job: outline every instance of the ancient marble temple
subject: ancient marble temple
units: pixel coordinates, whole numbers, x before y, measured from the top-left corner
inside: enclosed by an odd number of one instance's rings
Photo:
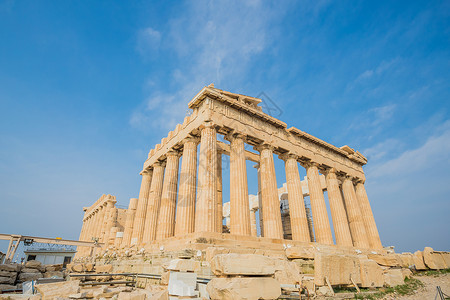
[[[290,236],[293,241],[334,245],[333,233],[336,246],[381,249],[382,245],[364,185],[365,177],[362,167],[368,162],[363,155],[347,146],[336,147],[285,123],[263,112],[260,106],[261,99],[220,90],[211,85],[202,89],[188,104],[193,113],[151,149],[140,173],[142,180],[138,198],[132,198],[126,211],[121,212],[114,206],[115,196],[103,196],[91,207],[86,209],[80,236],[81,241],[96,239],[107,246],[124,247],[145,247],[167,239],[180,238],[193,234],[216,233],[219,238],[227,235],[245,237],[255,236],[260,232],[259,240],[276,241],[284,237],[279,195],[274,164],[275,157],[284,161],[290,218]],[[230,193],[228,212],[224,214],[222,192],[222,155],[229,155]],[[256,162],[258,189],[257,204],[249,200],[246,160]],[[309,197],[312,218],[308,218],[304,200],[305,195]],[[332,223],[328,215],[324,191],[327,191]],[[298,168],[306,169],[306,179],[302,183]],[[257,228],[255,210],[259,209],[259,231]],[[218,140],[219,135],[223,136],[227,143]],[[225,215],[227,227],[222,224]],[[303,192],[307,184],[307,193]]]

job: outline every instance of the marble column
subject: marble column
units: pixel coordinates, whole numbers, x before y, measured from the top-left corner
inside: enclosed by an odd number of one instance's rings
[[[327,210],[319,175],[318,170],[318,164],[309,162],[305,164],[306,171],[309,191],[313,220],[316,242],[324,244],[333,244],[333,240]]]
[[[244,135],[238,134],[232,134],[225,137],[230,141],[230,233],[238,235],[251,235],[251,228],[249,208],[249,201],[248,188],[246,164]]]
[[[264,219],[264,237],[282,239],[283,237],[283,232],[280,208],[280,202],[278,197],[278,193],[276,177],[273,156],[273,147],[267,144],[263,144],[256,148],[260,153],[261,190],[263,221]]]
[[[251,236],[257,237],[257,230],[256,213],[256,209],[251,209],[250,212],[251,231]]]
[[[259,214],[260,234],[261,237],[264,237],[264,233],[263,214],[262,200],[261,191],[261,173],[260,164],[258,163],[253,167],[257,169],[257,173],[258,189],[258,198]]]
[[[352,235],[353,245],[356,247],[369,248],[369,244],[362,215],[357,199],[353,183],[351,177],[345,176],[343,180],[342,188],[344,196],[345,205],[347,213],[351,235]]]
[[[147,208],[146,218],[145,222],[143,238],[141,244],[145,245],[156,239],[157,227],[158,226],[157,222],[160,209],[161,199],[163,187],[164,173],[165,166],[165,162],[158,162],[153,165],[153,173],[152,180]]]
[[[356,185],[356,196],[358,201],[362,216],[365,226],[370,248],[375,249],[383,249],[381,242],[378,231],[373,214],[367,195],[363,182],[359,181]]]
[[[198,139],[191,137],[184,140],[180,177],[180,184],[178,196],[178,200],[176,213],[175,232],[175,236],[180,236],[194,232],[195,224],[195,204],[196,190],[197,168],[197,149]]]
[[[175,218],[177,194],[178,175],[179,163],[179,158],[180,156],[178,151],[172,151],[167,152],[167,161],[163,185],[161,200],[161,204],[158,219],[156,240],[162,240],[169,237],[174,236],[175,222]]]
[[[291,154],[288,154],[280,156],[285,162],[286,181],[287,185],[290,219],[292,236],[292,240],[306,242],[311,242],[310,238],[307,218],[302,189],[297,160],[297,156]]]
[[[87,210],[86,208],[83,208],[84,213],[82,226],[79,238],[80,241],[85,241],[85,237],[87,228]]]
[[[96,209],[95,214],[95,219],[93,235],[96,239],[97,238],[99,242],[101,239],[101,217],[102,211],[101,213],[102,207],[100,206]]]
[[[131,240],[131,245],[138,244],[142,242],[143,237],[147,211],[148,202],[150,190],[153,174],[153,170],[149,169],[151,170],[146,170],[141,173],[142,177],[141,184],[136,212],[134,220],[133,229]]]
[[[217,189],[216,185],[217,175],[217,135],[216,130],[211,122],[207,122],[200,127],[201,131],[201,137],[199,159],[198,179],[197,202],[195,217],[195,232],[217,232]]]
[[[127,247],[131,246],[131,241],[133,229],[134,220],[135,218],[138,201],[138,198],[131,198],[129,204],[126,214],[126,219],[122,242],[121,246],[123,247]]]
[[[117,218],[117,208],[114,207],[115,201],[111,200],[108,200],[107,203],[106,210],[107,208],[106,213],[108,216],[105,232],[106,232],[104,239],[105,244],[108,243],[108,245],[111,238],[111,228],[116,226]]]
[[[100,225],[101,229],[101,233],[100,242],[105,243],[107,243],[108,239],[109,233],[107,230],[107,226],[110,212],[108,211],[107,202],[105,202],[102,204],[102,208],[103,212],[101,217],[101,221]]]
[[[217,224],[217,232],[222,233],[223,231],[223,210],[222,183],[222,151],[218,149],[217,154],[217,174],[216,178],[217,178],[216,182],[217,192],[217,220],[216,218]]]
[[[352,239],[342,196],[341,191],[339,185],[339,181],[336,175],[336,171],[333,167],[325,172],[327,187],[328,196],[331,214],[333,222],[336,244],[340,246],[353,246]]]

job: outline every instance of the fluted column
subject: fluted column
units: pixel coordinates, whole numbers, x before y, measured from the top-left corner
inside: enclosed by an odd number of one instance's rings
[[[267,144],[263,144],[256,148],[260,153],[261,191],[264,226],[264,237],[282,239],[283,237],[283,233],[280,208],[280,202],[279,202],[277,186],[275,170],[273,158],[273,147]]]
[[[352,178],[346,175],[343,179],[342,189],[343,189],[344,198],[350,229],[354,246],[356,247],[369,248],[369,244],[361,211],[357,200]]]
[[[142,177],[141,184],[136,212],[134,220],[132,236],[131,241],[131,245],[140,244],[142,241],[146,219],[148,202],[153,173],[153,170],[146,170],[141,173]]]
[[[333,168],[326,171],[326,179],[328,196],[331,214],[333,222],[336,244],[342,246],[353,246],[352,239],[345,209],[344,205],[338,179],[336,175],[336,170]]]
[[[115,202],[114,200],[108,200],[107,202],[106,209],[107,219],[107,223],[105,231],[104,243],[107,244],[111,243],[110,242],[111,236],[111,228],[114,227],[117,220],[117,210],[114,206]]]
[[[158,162],[153,165],[153,176],[150,191],[145,223],[142,244],[146,244],[156,239],[157,228],[158,224],[157,223],[160,207],[164,176],[165,162]]]
[[[286,181],[287,185],[289,209],[291,228],[292,236],[292,240],[306,242],[311,242],[310,238],[307,218],[300,178],[297,160],[297,156],[290,154],[280,156],[285,162]]]
[[[80,233],[79,240],[81,241],[85,241],[85,237],[87,228],[87,212],[86,214],[87,210],[86,208],[83,208],[84,212],[82,227]]]
[[[131,245],[131,241],[135,216],[138,202],[138,198],[131,198],[129,204],[126,214],[126,219],[122,242],[121,246],[124,247],[128,247]]]
[[[109,216],[109,210],[107,206],[107,202],[105,202],[102,204],[102,208],[103,212],[100,218],[101,221],[99,226],[101,231],[100,238],[100,242],[107,243],[108,235],[109,237],[109,232],[107,232],[107,227]]]
[[[101,210],[102,210],[101,206],[97,208],[95,212],[95,218],[93,235],[96,239],[97,237],[100,242],[101,238]]]
[[[248,187],[246,165],[244,135],[238,134],[231,134],[226,136],[226,139],[230,141],[230,233],[238,235],[251,235],[251,229],[249,207]]]
[[[314,228],[316,240],[318,243],[327,244],[333,244],[333,240],[327,210],[319,175],[318,170],[318,164],[314,163],[306,163],[305,166],[307,174],[307,178],[312,212]]]
[[[198,181],[197,202],[195,217],[195,232],[217,232],[217,189],[216,185],[217,167],[217,135],[216,130],[211,122],[207,122],[200,127],[201,131],[201,139],[199,159]]]
[[[100,206],[101,208],[99,216],[100,222],[98,226],[99,228],[99,240],[100,242],[104,242],[104,238],[106,227],[108,215],[108,212],[106,208],[107,203],[104,203]]]
[[[264,237],[264,233],[263,214],[262,200],[261,191],[261,170],[259,162],[258,164],[254,165],[254,169],[255,167],[257,170],[258,191],[258,198],[259,214],[260,234],[261,237]]]
[[[217,154],[217,174],[216,178],[217,178],[216,182],[217,192],[217,228],[217,232],[222,233],[223,229],[223,210],[222,183],[222,151],[218,149]]]
[[[257,237],[257,230],[256,213],[256,209],[251,209],[250,212],[251,231],[251,235],[255,237]]]
[[[175,214],[177,195],[178,174],[179,164],[179,152],[175,151],[170,151],[166,154],[167,158],[167,162],[163,185],[161,200],[161,205],[159,214],[158,219],[157,234],[156,239],[161,240],[169,237],[174,236],[175,220]]]
[[[192,137],[186,139],[184,142],[181,167],[180,176],[180,184],[178,196],[178,200],[176,214],[175,235],[179,236],[194,232],[195,224],[195,204],[196,190],[197,168],[197,149],[198,139]]]
[[[365,226],[370,248],[375,249],[383,249],[381,242],[378,231],[373,214],[367,195],[363,182],[359,181],[356,185],[356,195],[359,205]]]
[[[87,226],[85,238],[86,241],[91,241],[92,236],[91,234],[91,230],[92,226],[91,225],[92,221],[92,217],[90,213],[87,218],[88,218],[87,221]]]

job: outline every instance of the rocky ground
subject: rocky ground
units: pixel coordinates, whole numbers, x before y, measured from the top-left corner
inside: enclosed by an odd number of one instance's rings
[[[440,286],[444,294],[450,295],[450,273],[445,274],[426,276],[412,276],[420,281],[425,285],[420,288],[412,295],[403,296],[395,295],[390,295],[382,299],[409,299],[416,300],[431,299],[435,299],[437,291],[436,287]]]

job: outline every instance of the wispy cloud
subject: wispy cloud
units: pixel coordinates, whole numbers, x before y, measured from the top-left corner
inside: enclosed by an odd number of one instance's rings
[[[137,35],[137,43],[136,48],[143,58],[146,59],[150,57],[148,56],[160,47],[161,39],[161,33],[158,31],[150,27],[148,27],[139,31]]]
[[[268,49],[273,41],[272,22],[283,11],[277,12],[278,8],[259,1],[233,2],[217,2],[213,1],[201,2],[192,1],[187,3],[186,11],[182,16],[169,20],[169,28],[167,34],[163,36],[155,29],[146,29],[141,32],[142,44],[153,46],[159,42],[164,51],[173,52],[177,61],[176,68],[172,70],[170,81],[173,88],[170,92],[161,88],[152,90],[145,102],[132,116],[130,122],[134,127],[153,127],[167,129],[172,129],[177,123],[181,121],[186,112],[186,104],[195,93],[204,86],[214,82],[219,87],[232,82],[240,82],[250,71],[249,67],[255,55],[259,54]],[[148,47],[138,46],[139,51],[153,51],[152,47]],[[152,117],[147,116],[152,113]]]

